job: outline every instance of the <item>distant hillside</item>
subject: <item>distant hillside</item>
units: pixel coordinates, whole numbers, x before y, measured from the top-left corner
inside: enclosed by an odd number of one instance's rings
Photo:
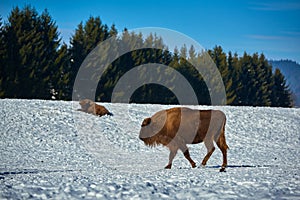
[[[279,68],[286,78],[286,80],[292,91],[294,95],[295,105],[298,107],[300,107],[300,83],[299,85],[300,77],[300,64],[296,63],[295,61],[287,60],[282,60],[278,61],[269,61],[269,62],[273,67],[273,69]]]

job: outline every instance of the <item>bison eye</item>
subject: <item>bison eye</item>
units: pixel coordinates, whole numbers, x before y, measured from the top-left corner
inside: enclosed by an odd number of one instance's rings
[[[144,123],[142,123],[141,126],[142,127],[146,126],[146,124]]]

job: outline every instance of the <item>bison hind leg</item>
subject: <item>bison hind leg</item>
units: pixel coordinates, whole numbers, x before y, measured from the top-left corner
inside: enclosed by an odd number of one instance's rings
[[[193,169],[194,168],[196,167],[196,163],[192,160],[190,156],[189,151],[187,148],[183,153],[185,157],[190,163]]]
[[[183,141],[185,140],[180,140],[178,141],[180,150],[182,151],[185,157],[189,162],[191,164],[192,168],[195,168],[196,167],[196,163],[194,162],[190,156],[189,150],[185,142]]]
[[[227,166],[227,152],[228,146],[227,146],[225,142],[225,144],[221,142],[220,143],[218,140],[217,145],[221,151],[223,156],[223,162],[222,167],[220,171],[222,170],[225,171],[225,169]]]
[[[180,140],[177,139],[170,142],[167,146],[168,147],[170,151],[169,158],[169,162],[165,169],[171,169],[173,160],[175,157],[177,153],[178,149],[180,149],[183,153],[185,157],[190,163],[193,169],[194,168],[196,167],[196,163],[191,159],[190,154],[188,148],[184,142]]]
[[[223,130],[220,136],[216,142],[217,145],[221,151],[223,156],[223,162],[221,170],[220,168],[220,172],[226,171],[225,170],[225,169],[227,166],[227,153],[228,145],[226,144],[225,133],[224,135],[224,130]]]
[[[222,166],[220,170],[220,172],[226,172],[226,168]]]

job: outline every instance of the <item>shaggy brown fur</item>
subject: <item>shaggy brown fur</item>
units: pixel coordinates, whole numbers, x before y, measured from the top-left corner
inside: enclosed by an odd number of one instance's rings
[[[100,116],[100,117],[104,115],[108,115],[112,116],[113,114],[107,110],[104,106],[96,104],[96,103],[89,99],[86,99],[82,100],[78,103],[81,105],[81,109],[77,109],[80,111],[81,111],[92,114]]]
[[[159,111],[150,118],[146,118],[142,123],[139,138],[144,141],[145,144],[149,146],[163,145],[168,147],[170,151],[169,162],[165,168],[170,169],[172,165],[172,162],[179,148],[184,154],[185,158],[189,161],[193,168],[196,167],[196,163],[191,159],[187,145],[188,144],[195,144],[203,142],[207,149],[207,153],[202,162],[202,165],[205,165],[215,149],[214,144],[214,140],[220,149],[223,155],[223,163],[220,171],[225,171],[225,167],[227,166],[227,151],[228,147],[225,138],[225,132],[226,116],[222,111],[216,110],[194,110],[182,107],[182,108],[178,107],[160,111]]]

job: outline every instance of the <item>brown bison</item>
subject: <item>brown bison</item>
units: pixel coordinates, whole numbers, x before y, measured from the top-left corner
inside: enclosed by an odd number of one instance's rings
[[[103,106],[97,104],[91,100],[89,99],[86,99],[82,100],[78,103],[81,105],[81,109],[77,109],[80,111],[81,111],[92,114],[99,116],[108,115],[112,116],[113,114],[110,112]]]
[[[172,162],[179,148],[182,151],[185,157],[190,163],[193,168],[196,167],[196,163],[191,159],[187,145],[188,144],[195,144],[203,142],[207,149],[207,153],[201,164],[205,166],[215,149],[214,144],[214,140],[220,149],[223,155],[223,163],[220,171],[225,171],[225,167],[227,166],[227,151],[228,147],[225,138],[225,132],[226,116],[222,111],[216,110],[193,110],[193,109],[178,107],[160,111],[156,113],[150,118],[146,118],[142,123],[139,138],[147,145],[152,147],[161,144],[168,147],[170,151],[169,158],[169,162],[165,168],[170,169],[172,165]]]

